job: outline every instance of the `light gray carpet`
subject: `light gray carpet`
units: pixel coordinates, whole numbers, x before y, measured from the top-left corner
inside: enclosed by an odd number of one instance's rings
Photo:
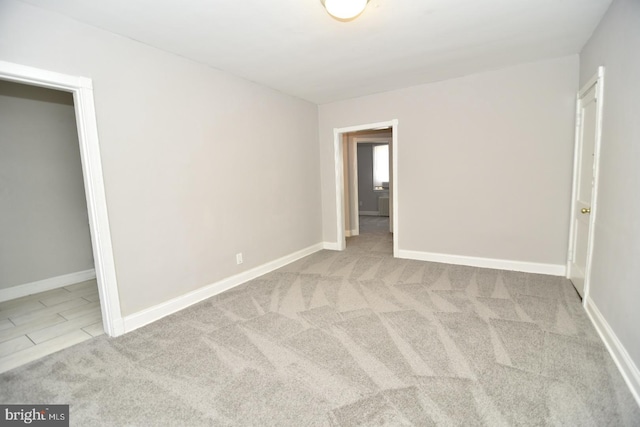
[[[253,425],[257,426],[458,425],[574,425],[579,426],[640,425],[640,412],[613,362],[582,309],[578,296],[569,281],[556,277],[393,259],[386,218],[362,218],[363,235],[349,239],[346,252],[322,251],[118,339],[99,337],[0,376],[0,403],[70,403],[71,425]]]

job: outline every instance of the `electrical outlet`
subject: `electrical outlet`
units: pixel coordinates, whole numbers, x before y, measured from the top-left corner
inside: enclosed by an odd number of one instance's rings
[[[238,253],[237,255],[236,253],[236,261],[237,265],[239,265],[243,263],[243,255],[242,253]]]

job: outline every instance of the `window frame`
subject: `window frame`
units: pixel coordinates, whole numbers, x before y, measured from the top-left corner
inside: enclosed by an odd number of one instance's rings
[[[389,142],[384,142],[380,143],[372,143],[372,177],[373,191],[382,193],[383,192],[389,192],[389,187],[391,171],[389,166],[390,156],[390,152],[391,148]],[[376,148],[382,146],[387,146],[387,153],[386,157],[387,161],[386,163],[387,167],[387,181],[379,181],[381,185],[377,186],[376,175]],[[388,184],[386,188],[382,184],[385,182]]]

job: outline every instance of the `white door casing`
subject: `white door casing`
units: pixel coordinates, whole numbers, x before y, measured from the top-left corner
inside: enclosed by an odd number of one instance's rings
[[[336,205],[336,244],[331,244],[331,248],[340,251],[346,249],[345,228],[345,193],[344,174],[343,135],[352,132],[390,127],[392,132],[391,147],[392,167],[390,179],[390,227],[393,231],[393,249],[394,257],[397,257],[399,236],[398,229],[398,197],[398,174],[397,170],[398,156],[398,120],[394,119],[389,121],[333,129],[334,140],[335,201]]]
[[[579,91],[577,98],[576,121],[576,135],[574,157],[574,169],[570,235],[567,269],[567,276],[585,302],[588,291],[589,275],[593,249],[593,233],[596,211],[598,172],[602,117],[602,94],[604,69],[600,67],[597,74]]]

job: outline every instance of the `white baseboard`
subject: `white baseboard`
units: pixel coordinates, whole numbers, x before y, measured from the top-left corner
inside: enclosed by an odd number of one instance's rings
[[[359,211],[358,214],[362,216],[380,216],[379,213],[379,211]]]
[[[517,261],[476,257],[424,252],[399,249],[395,257],[401,258],[451,264],[505,270],[560,276],[566,276],[566,266],[558,264],[547,264]]]
[[[328,250],[340,250],[337,242],[323,242],[322,244],[322,248]]]
[[[117,319],[113,320],[113,333],[112,337],[117,337],[123,335],[126,331],[125,332],[124,320],[121,316]]]
[[[192,305],[210,297],[218,294],[255,278],[277,269],[297,260],[323,249],[323,244],[319,243],[236,275],[230,277],[154,306],[124,317],[123,320],[123,327],[125,333],[132,331]]]
[[[10,288],[0,289],[0,302],[6,301],[46,291],[97,278],[96,277],[96,273],[94,268],[89,270],[81,271],[24,284],[11,287]]]
[[[596,330],[600,336],[612,357],[637,403],[640,407],[640,371],[631,358],[627,351],[596,306],[592,299],[587,297],[585,305],[585,309]]]

